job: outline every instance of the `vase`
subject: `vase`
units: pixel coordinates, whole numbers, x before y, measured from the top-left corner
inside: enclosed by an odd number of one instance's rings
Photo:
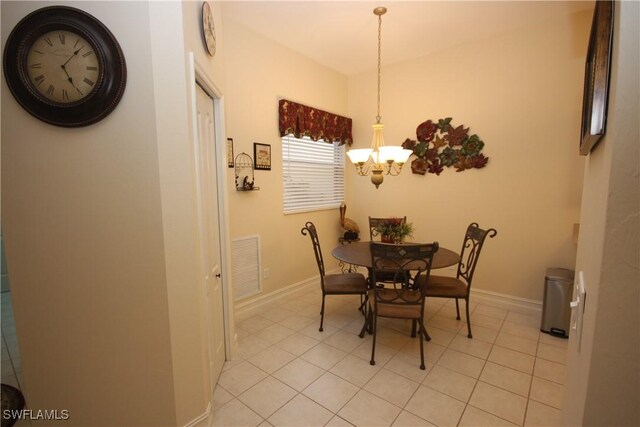
[[[381,237],[381,242],[386,243],[394,243],[394,237],[390,235],[382,234]]]

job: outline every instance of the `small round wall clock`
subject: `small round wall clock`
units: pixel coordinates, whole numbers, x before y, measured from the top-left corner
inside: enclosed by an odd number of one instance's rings
[[[205,1],[202,6],[202,23],[203,33],[205,44],[206,49],[210,56],[214,56],[216,52],[216,41],[215,28],[212,11],[209,3]]]
[[[121,100],[126,84],[126,65],[123,53],[115,37],[101,22],[91,15],[76,8],[61,6],[53,6],[36,10],[21,20],[10,33],[6,43],[3,59],[3,69],[8,86],[13,96],[23,108],[38,119],[51,124],[64,127],[81,127],[100,121],[110,114]]]

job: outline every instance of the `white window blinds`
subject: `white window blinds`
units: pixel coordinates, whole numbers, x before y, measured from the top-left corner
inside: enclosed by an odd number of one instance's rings
[[[336,143],[330,144],[323,141],[313,141],[309,138],[303,138],[299,139],[292,136],[284,136],[282,140],[283,174],[284,188],[284,214],[335,208],[339,207],[344,198],[344,146],[340,146]]]

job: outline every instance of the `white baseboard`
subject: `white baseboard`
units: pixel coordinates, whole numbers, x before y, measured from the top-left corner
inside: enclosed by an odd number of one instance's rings
[[[542,311],[542,302],[538,301],[490,291],[473,288],[471,290],[471,298],[476,301],[481,301],[491,305],[507,309],[511,309],[521,311],[525,313],[538,314]]]
[[[261,295],[248,301],[237,303],[234,307],[235,318],[236,322],[240,322],[263,310],[276,305],[283,299],[298,293],[302,294],[311,287],[320,287],[320,280],[319,275],[315,277],[301,281],[267,294]]]
[[[265,309],[277,306],[279,302],[285,298],[298,293],[302,294],[306,292],[310,287],[319,286],[319,276],[315,276],[270,293],[252,299],[248,301],[236,304],[234,310],[236,322],[240,322]],[[472,288],[471,293],[472,300],[479,301],[498,307],[512,310],[516,310],[534,315],[538,315],[542,310],[542,302],[538,301],[480,289]],[[335,270],[327,273],[336,273],[340,270]]]
[[[207,407],[207,409],[204,413],[190,421],[189,423],[185,424],[185,427],[208,427],[212,425],[213,420],[211,408],[212,408],[212,403],[210,402]]]

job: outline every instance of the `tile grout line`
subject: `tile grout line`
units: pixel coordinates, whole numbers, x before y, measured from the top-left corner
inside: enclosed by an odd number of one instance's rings
[[[540,335],[536,344],[536,355],[534,360],[534,364],[531,377],[527,399],[527,404],[525,408],[525,412],[523,422],[523,426],[525,422],[526,423],[527,416],[529,409],[530,402],[532,401],[531,396],[531,391],[533,387],[533,383],[535,376],[535,370],[537,362],[538,357],[537,357],[539,345],[540,343]]]
[[[482,368],[479,373],[478,377],[475,381],[473,388],[466,402],[465,403],[465,407],[460,416],[456,425],[459,426],[460,422],[461,422],[464,415],[470,405],[470,401],[474,393],[486,366],[487,362],[492,350],[495,345],[495,341],[489,351],[489,352],[484,360]],[[503,320],[500,327],[504,324],[504,320]],[[474,311],[475,313],[475,308]],[[470,323],[470,318],[469,321]]]

